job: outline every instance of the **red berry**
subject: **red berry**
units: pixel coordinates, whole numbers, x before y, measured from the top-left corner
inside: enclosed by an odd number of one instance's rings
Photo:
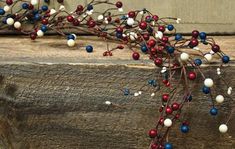
[[[179,119],[180,115],[181,114],[176,114],[175,117],[177,119]]]
[[[96,26],[96,22],[94,20],[90,20],[89,22],[88,20],[88,25],[91,29],[92,28]]]
[[[212,51],[216,53],[220,51],[220,46],[215,44],[215,45],[212,46]]]
[[[156,45],[156,41],[154,39],[150,39],[152,40],[149,40],[147,44],[151,47],[154,47]]]
[[[157,49],[155,48],[151,48],[151,53],[154,54],[156,53]]]
[[[157,51],[161,53],[162,51],[163,53],[164,47],[162,46],[158,46],[157,49]]]
[[[29,8],[30,10],[34,9],[34,6],[31,4],[29,4]]]
[[[176,103],[173,103],[171,107],[173,111],[174,109],[174,111],[178,110],[180,105],[179,104],[175,102]]]
[[[78,26],[80,23],[81,22],[77,19],[76,18],[73,22],[74,27],[75,26]]]
[[[132,55],[133,59],[135,60],[139,60],[140,56],[141,55],[137,52],[134,52]]]
[[[118,32],[122,33],[123,31],[123,27],[117,27],[116,30],[116,32]]]
[[[161,117],[158,122],[160,125],[163,125],[164,121],[164,119],[165,118]]]
[[[13,4],[13,0],[6,0],[6,4],[8,5],[12,5]]]
[[[162,58],[156,58],[154,62],[155,64],[155,65],[159,66],[162,65],[163,61]]]
[[[167,102],[169,98],[169,94],[163,94],[162,97],[163,102]]]
[[[120,23],[120,19],[118,18],[117,18],[114,20],[116,21],[114,22],[119,24]]]
[[[166,80],[161,81],[165,84],[166,84],[170,81]]]
[[[191,80],[195,80],[196,78],[196,73],[192,71],[193,72],[189,72],[188,74],[188,78]]]
[[[155,138],[157,135],[157,130],[156,129],[153,129],[149,130],[149,137],[151,138]]]
[[[151,19],[151,15],[150,17],[149,15],[145,17],[145,20],[150,20]]]
[[[76,11],[79,12],[83,11],[84,7],[82,5],[78,5]]]
[[[199,31],[195,30],[193,30],[192,33],[192,37],[197,38],[199,35]]]
[[[110,16],[108,16],[107,19],[108,22],[111,22],[112,21],[112,17]]]
[[[69,22],[73,22],[74,20],[73,16],[69,15],[68,17],[67,15],[67,21]]]
[[[189,126],[189,122],[187,121],[186,121],[181,124],[184,125],[185,125]]]
[[[158,29],[159,31],[164,32],[165,30],[165,26],[159,26]]]
[[[144,40],[148,41],[150,37],[149,34],[147,34],[147,33],[143,35]]]
[[[134,11],[130,11],[128,14],[128,15],[130,18],[134,18],[136,14],[135,13]]]
[[[154,21],[158,21],[159,17],[157,15],[153,15],[152,17]]]
[[[30,36],[31,40],[35,40],[37,36],[38,35],[34,32],[30,33]]]
[[[158,149],[158,148],[157,144],[151,144],[151,149]]]
[[[48,19],[44,19],[46,18],[42,19],[41,23],[44,25],[47,25],[48,23]]]
[[[190,46],[195,47],[199,44],[198,40],[194,38],[192,38],[190,42]]]
[[[121,8],[123,6],[122,2],[118,1],[117,3],[116,1],[116,6],[117,8]]]
[[[167,113],[165,114],[172,114],[173,110],[169,107],[167,107],[165,112]]]
[[[166,43],[167,41],[168,43],[168,37],[167,36],[163,36],[162,39],[162,41]]]
[[[117,48],[120,49],[124,49],[124,46],[122,45],[118,45]]]
[[[143,22],[140,23],[139,26],[140,29],[145,30],[147,27],[147,23],[143,21]]]

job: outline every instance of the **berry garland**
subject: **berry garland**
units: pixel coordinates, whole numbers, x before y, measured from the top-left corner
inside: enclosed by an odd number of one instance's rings
[[[192,98],[192,94],[190,90],[193,86],[193,82],[198,78],[202,77],[204,81],[202,85],[202,92],[208,95],[211,100],[212,105],[209,111],[212,116],[218,115],[217,105],[222,104],[226,99],[231,100],[232,87],[224,79],[225,72],[223,70],[230,60],[229,56],[222,52],[219,45],[204,32],[200,32],[196,30],[192,31],[191,37],[184,37],[180,34],[176,32],[176,28],[170,22],[174,22],[178,23],[182,20],[178,18],[166,17],[162,18],[150,12],[146,9],[129,11],[128,13],[123,13],[123,3],[119,1],[115,3],[105,0],[92,0],[88,5],[78,5],[75,11],[71,12],[67,12],[63,4],[63,0],[56,0],[61,4],[58,10],[47,7],[51,0],[33,0],[29,1],[25,0],[0,0],[0,4],[4,4],[4,7],[0,7],[0,29],[7,29],[29,35],[32,40],[43,36],[49,31],[53,31],[67,37],[67,46],[72,47],[76,45],[77,32],[83,32],[95,35],[106,41],[114,41],[118,43],[117,46],[104,52],[102,56],[112,56],[114,50],[127,48],[133,51],[132,56],[134,60],[139,60],[142,53],[149,56],[149,59],[153,61],[155,65],[161,69],[159,73],[162,77],[155,80],[149,80],[148,84],[155,88],[155,91],[151,93],[151,97],[154,97],[156,92],[161,89],[159,83],[169,90],[161,95],[160,116],[157,124],[154,129],[149,130],[149,137],[153,139],[150,145],[150,149],[172,149],[173,145],[168,140],[169,131],[176,122],[180,122],[180,129],[182,133],[187,133],[190,129],[189,122],[180,120],[182,110],[186,103],[191,102]],[[221,60],[221,64],[217,69],[218,78],[223,82],[227,89],[227,93],[222,95],[217,94],[219,89],[216,87],[213,79],[205,76],[201,69],[201,65],[206,64],[210,66],[213,57],[219,57]],[[229,130],[227,125],[231,117],[233,110],[228,119],[222,124],[218,128],[221,133],[225,133]],[[96,12],[94,7],[102,4],[110,7],[102,12]],[[183,86],[183,94],[181,99],[176,99],[176,94],[179,93],[179,86]],[[87,45],[85,48],[89,54],[94,50],[92,45]],[[207,52],[201,50],[198,45],[207,46],[203,49],[211,49]],[[107,100],[105,104],[111,106],[119,106]],[[124,89],[124,95],[130,95],[130,89]],[[142,90],[134,93],[133,96],[138,96],[142,94]],[[75,33],[67,34],[65,30],[73,30]],[[29,24],[33,25],[31,30],[25,29]],[[176,77],[179,71],[180,76],[177,80]],[[21,8],[15,8],[20,3]]]

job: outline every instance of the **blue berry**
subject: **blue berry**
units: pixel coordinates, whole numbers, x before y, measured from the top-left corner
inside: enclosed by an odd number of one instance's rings
[[[141,50],[144,54],[145,53],[148,51],[148,48],[145,44],[141,46]]]
[[[180,34],[176,34],[175,36],[175,40],[178,41],[182,39],[182,35]]]
[[[23,3],[22,6],[23,9],[28,9],[29,7],[30,6],[26,3]]]
[[[75,36],[71,34],[67,36],[68,41],[70,39],[71,39],[75,40]]]
[[[204,85],[202,89],[203,93],[208,94],[210,93],[210,88],[209,88],[205,86]]]
[[[170,143],[165,143],[164,148],[165,149],[173,149],[173,145]]]
[[[189,132],[189,126],[187,125],[181,125],[181,129],[180,127],[182,133],[186,133]]]
[[[148,27],[147,30],[149,33],[153,33],[153,28],[152,27]]]
[[[7,21],[7,17],[4,17],[2,20],[3,25],[4,24],[7,24],[6,19]]]
[[[192,95],[190,95],[187,97],[187,101],[191,102],[192,100]]]
[[[93,6],[92,5],[88,5],[87,8],[88,11],[93,10]]]
[[[44,0],[45,3],[49,3],[51,1],[49,0]]]
[[[40,13],[39,15],[38,13],[34,15],[34,19],[36,20],[40,20],[41,18]]]
[[[225,56],[222,57],[223,64],[224,63],[228,63],[230,61],[230,57],[225,55]]]
[[[200,66],[202,64],[202,60],[200,59],[195,59],[194,61],[195,65]]]
[[[4,15],[5,13],[4,9],[0,8],[0,15]]]
[[[47,26],[46,25],[42,25],[41,28],[42,31],[45,32],[47,31]]]
[[[44,5],[40,8],[44,11],[47,11],[48,10],[48,6]]]
[[[214,116],[218,114],[218,109],[214,107],[210,109],[210,114]]]
[[[170,54],[174,53],[174,49],[175,51],[174,47],[168,46],[167,48],[167,52]]]
[[[118,32],[117,31],[116,36],[117,38],[121,39],[123,37],[122,33]]]
[[[93,52],[93,47],[91,45],[87,45],[89,46],[86,46],[86,51],[89,53]]]
[[[205,32],[200,32],[199,35],[200,39],[205,40],[207,36]]]
[[[167,27],[168,30],[171,31],[175,28],[174,27],[172,24],[169,24]]]
[[[130,93],[129,89],[125,88],[124,91],[124,95],[126,96],[130,94]]]

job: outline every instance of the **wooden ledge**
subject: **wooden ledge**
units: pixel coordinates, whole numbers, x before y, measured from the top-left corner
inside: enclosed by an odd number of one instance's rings
[[[49,36],[37,39],[36,41],[31,41],[28,37],[24,36],[7,36],[3,37],[0,37],[1,42],[0,49],[0,64],[63,64],[69,64],[73,65],[80,64],[111,65],[131,65],[148,66],[152,67],[153,65],[152,61],[150,61],[147,55],[142,54],[140,61],[135,61],[131,59],[132,51],[127,49],[113,51],[113,56],[109,56],[105,57],[102,55],[104,51],[106,51],[107,43],[101,40],[96,37],[88,36],[78,36],[78,39],[76,41],[76,46],[71,48],[66,45],[67,41],[64,37],[58,36]],[[234,59],[235,55],[233,51],[235,48],[235,36],[215,36],[214,38],[216,42],[220,45],[221,49],[233,59]],[[93,53],[86,53],[84,46],[91,45],[95,48]],[[110,49],[118,45],[115,43],[109,43]],[[206,50],[209,51],[209,49]]]

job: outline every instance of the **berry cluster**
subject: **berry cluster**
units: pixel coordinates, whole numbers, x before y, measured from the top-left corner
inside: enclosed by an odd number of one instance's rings
[[[202,92],[209,95],[212,105],[209,113],[215,117],[218,113],[217,105],[222,104],[226,97],[229,101],[232,90],[228,83],[223,78],[224,73],[223,70],[224,66],[228,64],[230,60],[229,56],[222,52],[219,45],[210,37],[204,32],[193,30],[191,36],[184,36],[177,32],[173,24],[168,22],[180,23],[181,19],[177,18],[167,17],[161,18],[157,15],[150,12],[146,9],[138,10],[132,10],[126,13],[123,12],[123,3],[120,1],[114,3],[107,0],[92,0],[88,5],[77,5],[77,9],[72,12],[68,12],[63,4],[63,0],[57,0],[61,5],[58,10],[49,7],[50,0],[32,0],[28,2],[20,0],[4,0],[0,1],[6,6],[0,7],[0,29],[6,28],[29,35],[32,40],[43,36],[49,31],[53,31],[66,37],[68,46],[73,48],[76,44],[76,33],[83,32],[95,35],[106,41],[113,41],[118,42],[117,46],[104,52],[102,56],[112,56],[114,50],[127,48],[133,51],[132,57],[135,61],[141,59],[141,54],[148,55],[155,65],[161,69],[162,79],[158,80],[168,91],[161,95],[160,116],[157,125],[149,131],[149,136],[152,140],[150,147],[152,149],[172,149],[173,145],[168,140],[169,131],[176,122],[180,122],[180,129],[182,133],[187,133],[190,129],[189,123],[181,120],[181,113],[185,103],[193,101],[191,90],[194,80],[203,78],[204,82],[202,85]],[[221,60],[221,64],[217,69],[217,75],[224,83],[228,90],[226,94],[221,95],[216,93],[218,92],[213,79],[205,76],[201,69],[201,65],[206,64],[210,64],[214,57],[219,57]],[[227,124],[230,118],[218,127],[221,133],[226,133],[228,129]],[[110,6],[106,10],[99,12],[94,10],[96,6],[101,4]],[[178,86],[183,86],[184,92],[181,99],[177,99],[176,95],[179,91]],[[92,45],[84,47],[89,54],[94,50]],[[149,84],[156,88],[156,80],[150,80]],[[32,26],[32,31],[25,28],[26,24]],[[18,3],[22,4],[20,9],[14,8]],[[210,50],[205,52],[205,50],[200,49],[201,45]],[[133,95],[138,96],[142,94],[142,91],[139,91]],[[129,90],[125,89],[124,94],[129,96]],[[69,29],[74,31],[68,34],[64,31]],[[180,77],[175,81],[176,75],[179,71]],[[105,104],[110,105],[115,105],[109,101],[106,101]],[[151,97],[156,95],[152,92]]]

